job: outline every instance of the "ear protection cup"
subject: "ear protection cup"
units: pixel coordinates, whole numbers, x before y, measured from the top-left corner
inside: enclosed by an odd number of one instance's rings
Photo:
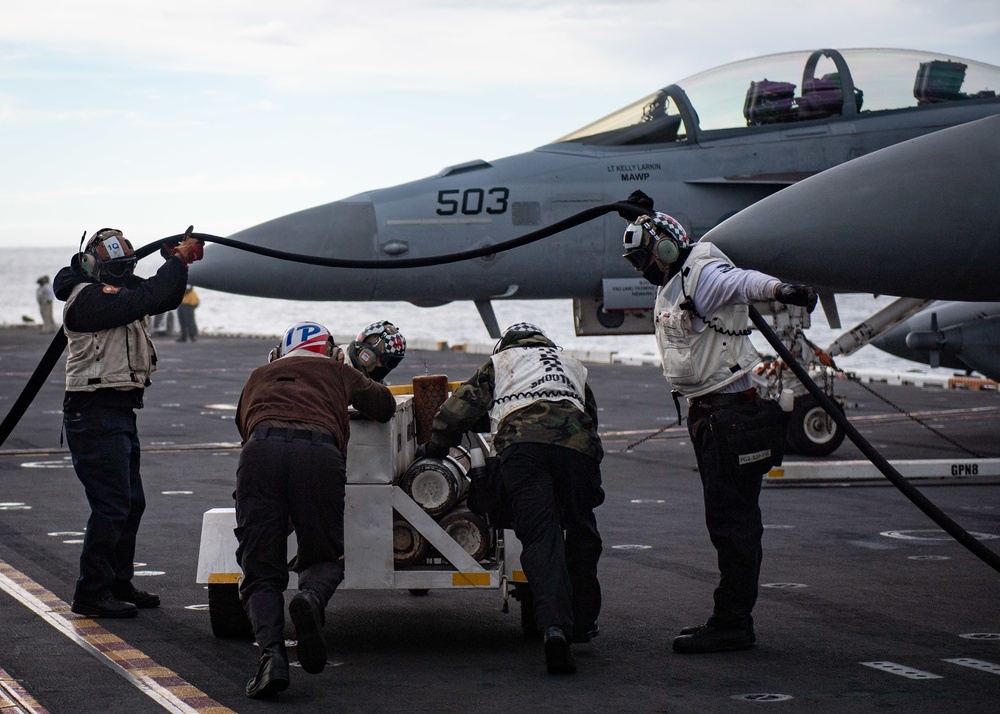
[[[655,254],[657,259],[663,263],[670,264],[676,262],[680,255],[680,249],[676,241],[669,237],[664,237],[657,241],[655,248]]]
[[[366,372],[375,366],[379,360],[379,353],[371,346],[366,343],[362,342],[357,344],[356,355],[358,361],[363,367]]]
[[[89,253],[79,253],[79,260],[80,266],[84,274],[88,277],[94,277],[94,273],[96,268],[96,259]]]
[[[91,277],[96,277],[99,261],[97,257],[89,250],[83,250],[83,243],[86,237],[86,231],[81,238],[81,249],[78,254],[80,267],[86,276]],[[123,236],[115,229],[103,228],[93,234],[91,241],[92,244],[95,237],[99,236],[105,232],[119,235],[121,241],[128,249],[129,253],[134,254],[134,249],[130,241]]]

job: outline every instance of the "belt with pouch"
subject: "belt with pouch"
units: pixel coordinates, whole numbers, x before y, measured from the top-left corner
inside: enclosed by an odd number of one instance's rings
[[[722,393],[711,393],[688,399],[690,406],[709,407],[721,407],[754,402],[758,397],[757,388],[751,388],[746,390],[738,392]]]
[[[751,403],[759,397],[756,388],[750,388],[744,391],[728,393],[711,393],[688,399],[689,410],[694,409],[708,411],[717,407],[730,406],[738,404]],[[671,393],[678,416],[678,425],[682,424],[680,408],[680,392],[673,389]]]
[[[338,445],[333,436],[319,431],[304,429],[299,429],[272,427],[258,427],[253,434],[253,438],[261,439],[273,437],[280,438],[290,441],[294,439],[308,440],[314,443]]]

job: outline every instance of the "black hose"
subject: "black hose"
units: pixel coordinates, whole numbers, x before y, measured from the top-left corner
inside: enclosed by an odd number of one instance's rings
[[[191,233],[192,237],[203,241],[216,243],[271,258],[326,267],[382,270],[416,268],[447,264],[491,255],[526,245],[551,236],[614,211],[630,221],[647,212],[631,203],[619,202],[592,207],[538,230],[503,242],[466,251],[444,255],[392,260],[359,260],[319,257],[288,252],[251,244],[209,234]],[[179,234],[143,246],[135,252],[140,258],[160,248],[163,243],[174,245],[186,236]]]
[[[208,234],[193,233],[193,237],[277,259],[331,267],[370,269],[400,269],[446,264],[493,254],[529,244],[576,226],[613,211],[631,221],[648,211],[631,203],[618,202],[588,209],[537,231],[494,245],[448,255],[390,261],[348,260],[301,255],[252,245]],[[856,446],[903,494],[952,537],[1000,573],[1000,556],[984,546],[930,501],[894,469],[859,433],[795,359],[755,308],[750,305],[750,317],[759,330],[809,391]],[[4,443],[35,397],[65,348],[67,340],[64,330],[56,334],[31,377],[0,426],[0,447]],[[140,259],[160,249],[164,243],[173,246],[186,236],[179,234],[140,247],[135,253]]]
[[[900,491],[924,513],[954,539],[991,567],[1000,572],[1000,556],[988,548],[953,520],[904,478],[857,430],[797,361],[757,310],[751,305],[749,311],[751,320],[810,393],[815,398],[844,433],[881,472]]]
[[[213,242],[275,259],[331,267],[366,269],[401,269],[446,264],[494,254],[532,243],[581,224],[613,211],[631,221],[649,211],[629,202],[617,202],[590,208],[544,228],[504,242],[454,254],[388,261],[368,260],[348,260],[304,255],[267,248],[208,234],[192,233],[191,237],[208,242]],[[18,398],[0,425],[0,447],[4,443],[33,400],[59,358],[67,343],[66,335],[61,329],[53,339],[51,344]],[[175,245],[185,238],[186,234],[178,234],[142,246],[134,252],[140,260],[166,246]]]
[[[4,443],[27,409],[48,377],[61,355],[67,344],[67,338],[65,333],[61,328],[55,334],[45,353],[17,399],[0,425],[0,446]]]

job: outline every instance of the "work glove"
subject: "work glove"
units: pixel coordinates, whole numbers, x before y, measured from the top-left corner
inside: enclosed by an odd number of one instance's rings
[[[184,261],[184,265],[188,265],[205,257],[205,244],[191,237],[191,233],[194,229],[194,226],[188,226],[188,228],[184,233],[184,238],[177,247],[171,248],[170,253]]]
[[[649,212],[653,211],[653,199],[640,190],[636,190],[625,199],[624,203],[631,204],[644,211]],[[627,221],[634,222],[630,216],[619,211],[619,215]]]
[[[188,237],[173,249],[173,254],[180,258],[187,265],[188,265],[203,258],[204,252],[204,248],[203,243],[193,238]]]
[[[417,446],[415,453],[415,460],[423,458],[443,458],[448,455],[450,449],[437,444],[432,441],[428,441]]]
[[[775,291],[774,299],[780,302],[805,307],[810,314],[815,309],[817,301],[817,294],[814,288],[804,285],[796,285],[784,283],[780,283],[777,287]]]

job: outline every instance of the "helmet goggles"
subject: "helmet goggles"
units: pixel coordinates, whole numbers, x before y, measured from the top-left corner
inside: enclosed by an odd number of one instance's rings
[[[119,230],[106,228],[98,231],[90,240],[85,250],[92,257],[96,264],[97,272],[103,278],[121,279],[131,274],[137,262],[137,258],[131,244]]]
[[[649,266],[653,259],[652,247],[652,232],[647,224],[630,224],[626,230],[623,243],[625,247],[624,258],[638,271],[643,271]]]

